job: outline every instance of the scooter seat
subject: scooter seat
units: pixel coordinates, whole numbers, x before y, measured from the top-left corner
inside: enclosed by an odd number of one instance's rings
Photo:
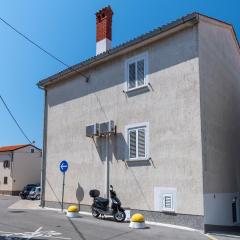
[[[101,203],[105,205],[109,204],[109,200],[101,197],[96,197],[95,199]]]

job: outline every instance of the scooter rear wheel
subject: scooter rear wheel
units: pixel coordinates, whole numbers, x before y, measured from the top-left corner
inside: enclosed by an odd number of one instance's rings
[[[92,210],[92,216],[96,218],[98,218],[98,217],[100,214],[97,210],[93,209]]]
[[[115,221],[119,222],[123,222],[125,220],[126,216],[125,212],[123,211],[125,210],[120,210],[116,211],[113,215],[114,219],[115,219]]]

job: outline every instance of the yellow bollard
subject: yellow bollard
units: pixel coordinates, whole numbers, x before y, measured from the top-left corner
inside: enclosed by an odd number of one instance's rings
[[[67,217],[68,217],[72,218],[79,217],[79,210],[78,206],[74,205],[72,205],[68,207],[67,212]]]
[[[130,224],[129,227],[132,228],[141,229],[145,228],[145,220],[143,215],[138,213],[136,214],[134,214],[131,218]]]

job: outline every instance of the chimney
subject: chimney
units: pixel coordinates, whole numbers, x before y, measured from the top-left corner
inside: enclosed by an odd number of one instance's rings
[[[102,9],[96,13],[96,55],[97,55],[111,49],[112,45],[112,18],[113,12],[110,6],[109,6]]]

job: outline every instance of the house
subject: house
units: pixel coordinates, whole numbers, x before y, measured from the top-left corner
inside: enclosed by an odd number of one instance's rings
[[[124,207],[130,207],[132,212],[142,212],[148,220],[182,225],[205,230],[237,228],[240,221],[239,137],[240,129],[240,49],[234,30],[231,24],[197,13],[193,13],[111,49],[112,31],[112,11],[109,6],[100,10],[96,15],[96,27],[97,33],[96,56],[41,81],[37,85],[45,91],[45,107],[43,173],[43,189],[42,204],[46,206],[57,206],[62,192],[62,176],[58,166],[62,159],[68,160],[69,168],[66,177],[64,203],[80,203],[82,210],[90,210],[92,200],[89,195],[89,189],[98,188],[103,196],[107,197],[109,183],[114,186]]]
[[[0,147],[0,194],[14,195],[18,195],[25,185],[30,184],[40,183],[41,175],[41,154],[42,156],[41,150],[33,145],[29,144],[25,144],[21,145],[8,146]]]

